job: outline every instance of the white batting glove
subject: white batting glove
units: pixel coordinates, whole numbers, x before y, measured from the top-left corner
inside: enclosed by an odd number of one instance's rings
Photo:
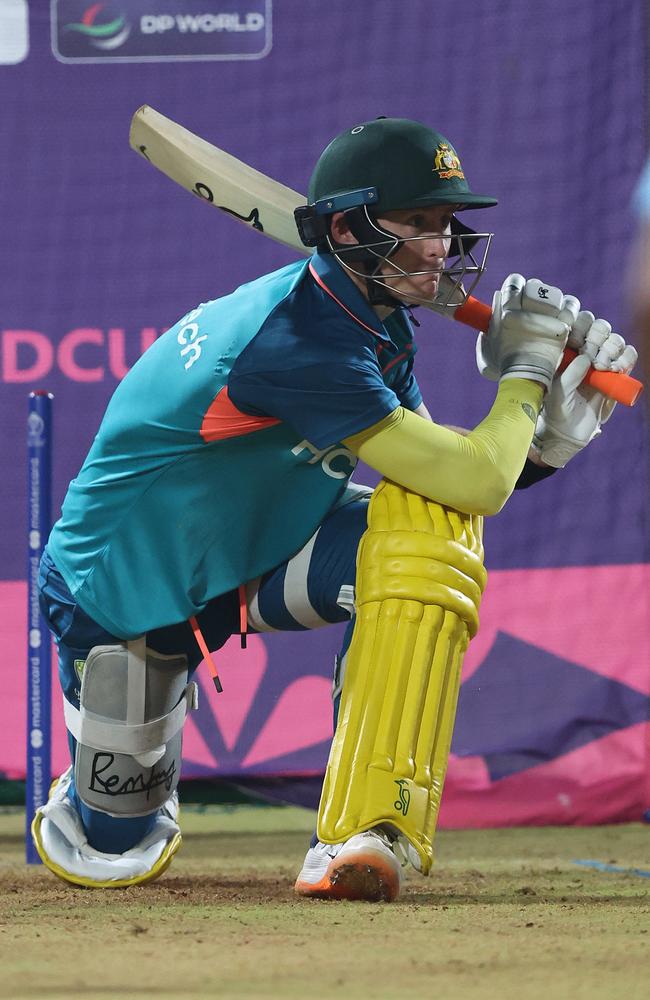
[[[559,288],[547,285],[537,279],[525,279],[521,274],[511,274],[505,280],[500,290],[495,293],[492,305],[492,318],[487,334],[479,334],[476,347],[477,367],[483,376],[494,381],[513,378],[524,378],[539,382],[548,389],[561,359],[570,328],[576,320],[580,306],[579,301],[573,296],[564,295]]]
[[[582,383],[591,365],[599,370],[630,373],[639,355],[633,345],[627,345],[621,336],[613,332],[609,323],[602,319],[596,319],[591,312],[581,311],[570,332],[568,344],[579,352],[563,373],[554,380],[545,400],[536,425],[534,441],[542,459],[547,465],[561,468],[601,432],[601,427],[611,416],[616,402]]]

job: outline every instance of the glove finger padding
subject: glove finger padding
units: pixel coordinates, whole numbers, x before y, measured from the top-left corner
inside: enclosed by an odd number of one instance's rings
[[[628,374],[633,368],[638,358],[638,353],[632,345],[627,345],[621,336],[611,332],[598,351],[592,365],[598,370],[617,372]],[[601,426],[609,420],[616,404],[613,400],[585,387],[582,391],[589,399],[590,403],[594,409],[598,406],[598,419]]]
[[[592,363],[597,370],[608,371],[612,370],[612,365],[622,354],[626,347],[625,340],[618,334],[614,333],[610,333],[601,345]]]
[[[638,353],[633,345],[628,344],[617,358],[611,363],[610,370],[621,373],[629,374],[634,367],[638,359]]]
[[[557,317],[562,309],[565,296],[559,288],[545,284],[538,279],[529,279],[525,284],[522,290],[519,308],[523,310],[543,314],[548,316]],[[504,308],[517,308],[514,304],[508,303]]]
[[[568,340],[568,346],[575,350],[580,351],[584,344],[588,332],[595,319],[595,315],[589,311],[583,310],[578,313],[573,324],[571,325],[571,329]]]
[[[590,357],[593,366],[599,370],[619,372],[627,374],[632,370],[638,359],[638,353],[632,345],[627,345],[624,339],[618,334],[613,332],[610,324],[602,319],[597,319],[592,312],[585,310],[579,312],[572,325],[568,340],[568,346]]]
[[[587,333],[583,348],[583,352],[589,355],[593,365],[600,351],[612,333],[612,327],[605,319],[596,319],[592,324]],[[607,363],[605,363],[605,368],[607,367]]]
[[[521,274],[513,273],[508,276],[503,283],[500,290],[495,293],[493,304],[493,314],[495,314],[494,301],[498,296],[499,311],[496,315],[501,315],[501,309],[505,310],[516,308],[521,309],[521,297],[526,284],[526,280]]]
[[[593,313],[585,310],[577,313],[569,338],[569,345],[577,349],[579,354],[559,377],[554,379],[539,416],[534,439],[543,460],[549,465],[562,467],[600,433],[602,425],[610,418],[616,403],[583,382],[592,364],[599,370],[629,372],[637,361],[637,353],[634,347],[627,345],[621,336],[613,332],[610,324],[603,319],[596,319]]]
[[[493,297],[491,323],[486,335],[479,335],[476,346],[477,367],[483,376],[495,381],[501,378],[524,378],[540,382],[548,388],[560,361],[570,327],[578,316],[580,305],[578,298],[564,295],[559,288],[544,283],[538,279],[525,279],[521,274],[513,273],[508,276]]]
[[[578,318],[580,311],[580,301],[577,297],[570,295],[565,295],[563,298],[561,308],[557,318],[566,323],[571,329]]]
[[[569,324],[558,317],[563,310],[566,317],[571,319],[579,304],[573,296],[564,296],[559,288],[545,284],[538,279],[530,279],[521,285],[521,275],[511,275],[504,283],[501,292],[501,313],[488,331],[488,338],[494,334],[500,342],[497,346],[500,373],[502,378],[525,378],[540,382],[548,388],[560,361],[569,331]]]

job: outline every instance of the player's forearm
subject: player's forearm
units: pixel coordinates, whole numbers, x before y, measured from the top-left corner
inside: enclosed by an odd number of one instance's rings
[[[488,416],[473,430],[464,436],[439,425],[418,418],[415,414],[400,407],[384,421],[346,440],[345,444],[360,458],[387,478],[428,498],[468,513],[493,514],[499,511],[512,492],[526,459],[531,444],[535,421],[542,401],[542,387],[526,380],[512,378],[499,386],[496,400]]]
[[[542,480],[557,470],[544,462],[534,444],[530,445],[523,471],[515,485],[515,489],[527,488],[534,483]],[[424,419],[432,421],[434,420],[423,401],[413,412]],[[469,429],[445,424],[446,428],[464,436],[470,433]]]

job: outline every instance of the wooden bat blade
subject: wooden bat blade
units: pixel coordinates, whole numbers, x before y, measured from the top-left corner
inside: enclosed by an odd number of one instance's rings
[[[275,240],[305,254],[311,253],[300,241],[293,217],[294,209],[307,201],[301,194],[275,181],[191,132],[145,104],[137,110],[132,119],[129,138],[130,146],[158,169],[187,190],[242,222]]]

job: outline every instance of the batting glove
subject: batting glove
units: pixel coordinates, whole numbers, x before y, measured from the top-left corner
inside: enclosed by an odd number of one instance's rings
[[[630,373],[638,358],[636,349],[613,331],[608,321],[595,318],[592,312],[582,311],[578,315],[569,335],[568,344],[579,352],[563,373],[554,379],[550,390],[546,396],[535,429],[534,442],[544,463],[550,466],[561,468],[601,432],[601,428],[611,416],[616,402],[582,383],[591,365],[601,371]]]
[[[483,376],[494,381],[513,378],[524,378],[539,382],[548,389],[561,359],[570,328],[576,320],[581,303],[574,296],[564,295],[559,288],[547,285],[537,279],[525,279],[521,274],[510,274],[493,297],[491,322],[487,334],[479,334],[476,347],[477,366]]]

